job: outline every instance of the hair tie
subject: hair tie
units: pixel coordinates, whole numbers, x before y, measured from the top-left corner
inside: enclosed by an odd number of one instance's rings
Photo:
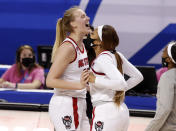
[[[109,51],[113,54],[117,53],[116,52],[115,48],[114,50]]]
[[[171,50],[172,46],[176,43],[174,41],[170,43],[167,48],[167,52],[169,56],[173,62],[174,63],[176,64],[176,63],[171,54]]]
[[[100,25],[102,26],[98,26],[98,35],[101,41],[102,41],[102,30],[104,25]]]

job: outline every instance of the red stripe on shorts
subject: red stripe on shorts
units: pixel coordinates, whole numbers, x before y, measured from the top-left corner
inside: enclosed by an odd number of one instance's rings
[[[77,98],[72,98],[73,102],[73,108],[74,120],[76,130],[77,128],[79,124],[78,116],[79,118],[78,113],[78,109],[77,102]]]
[[[95,110],[95,107],[94,107],[92,112],[93,116],[91,124],[90,131],[92,131],[93,122],[95,117],[95,112],[94,114]]]

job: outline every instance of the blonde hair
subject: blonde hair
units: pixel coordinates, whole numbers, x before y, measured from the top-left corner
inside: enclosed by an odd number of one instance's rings
[[[70,24],[70,22],[74,21],[75,17],[74,16],[74,12],[79,9],[80,9],[79,7],[75,6],[67,10],[66,11],[64,14],[63,18],[58,19],[56,27],[56,36],[52,52],[51,62],[53,62],[57,48],[59,47],[65,38],[66,38],[67,34],[71,33],[73,30]]]

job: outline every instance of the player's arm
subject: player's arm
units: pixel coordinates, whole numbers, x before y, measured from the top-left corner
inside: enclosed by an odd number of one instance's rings
[[[74,49],[73,45],[68,42],[66,42],[60,46],[57,50],[54,59],[53,63],[50,69],[46,79],[46,83],[47,87],[56,88],[71,89],[75,89],[75,90],[84,88],[83,87],[83,85],[79,82],[73,82],[67,81],[60,79],[60,78],[69,64],[75,59],[76,55],[75,49]]]
[[[130,78],[126,81],[128,85],[128,88],[125,90],[128,90],[134,87],[138,84],[143,80],[143,76],[139,70],[126,59],[122,54],[118,52],[118,53],[120,56],[123,62],[122,69],[123,67],[124,74],[128,75]]]
[[[101,77],[97,76],[94,80],[95,81],[92,81],[95,86],[102,88],[106,88],[114,90],[122,91],[126,89],[127,88],[127,84],[123,76],[117,68],[113,63],[112,58],[110,56],[106,55],[103,55],[99,57],[96,64],[97,64],[98,67],[101,71],[103,73],[106,75],[106,79],[105,77]]]

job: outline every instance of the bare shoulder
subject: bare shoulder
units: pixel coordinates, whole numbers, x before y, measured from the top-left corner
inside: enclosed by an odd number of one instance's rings
[[[64,42],[63,45],[62,43],[58,49],[58,51],[62,51],[63,53],[63,51],[67,53],[70,53],[75,52],[75,49],[73,45],[69,42]]]
[[[61,57],[64,59],[68,59],[66,60],[70,61],[74,60],[76,54],[74,46],[70,43],[69,42],[65,42],[61,45],[60,46],[56,51],[56,58]]]

